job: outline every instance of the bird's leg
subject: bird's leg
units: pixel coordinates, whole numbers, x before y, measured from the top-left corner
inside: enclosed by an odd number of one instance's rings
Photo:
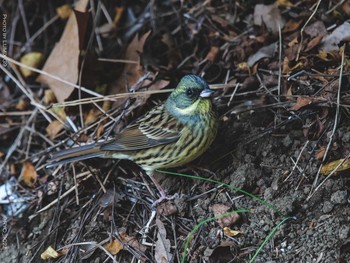
[[[171,195],[172,196],[167,195],[165,191],[161,186],[158,181],[154,178],[154,176],[153,172],[146,172],[147,174],[150,178],[156,187],[160,195],[160,196],[152,205],[152,206],[156,206],[160,203],[165,200],[172,200],[178,196],[177,194]]]

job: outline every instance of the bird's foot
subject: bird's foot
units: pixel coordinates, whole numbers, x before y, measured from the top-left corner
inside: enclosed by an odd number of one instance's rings
[[[179,196],[178,195],[177,193],[173,195],[167,195],[164,190],[160,191],[159,190],[160,196],[157,200],[153,202],[152,207],[157,207],[161,202],[165,201],[169,201],[174,199]]]

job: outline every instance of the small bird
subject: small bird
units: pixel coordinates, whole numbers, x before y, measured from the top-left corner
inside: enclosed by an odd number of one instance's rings
[[[214,92],[201,77],[194,75],[186,75],[181,80],[175,89],[170,95],[164,104],[160,104],[130,124],[112,139],[87,145],[75,147],[53,153],[52,160],[58,160],[47,165],[50,167],[70,162],[83,160],[96,157],[104,158],[125,159],[132,161],[141,167],[152,180],[160,193],[160,198],[155,202],[158,203],[165,199],[168,199],[164,191],[153,177],[154,171],[160,169],[176,167],[181,166],[190,162],[198,157],[206,151],[213,141],[216,135],[218,126],[218,120],[216,112],[213,107],[210,97]]]

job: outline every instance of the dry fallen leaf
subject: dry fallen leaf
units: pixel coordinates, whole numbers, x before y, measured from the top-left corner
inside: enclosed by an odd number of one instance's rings
[[[47,126],[46,131],[50,139],[53,140],[57,135],[64,127],[64,126],[61,121],[55,120],[54,120]]]
[[[224,227],[224,234],[228,236],[233,237],[238,235],[242,233],[241,232],[237,230],[233,230],[227,227]]]
[[[217,59],[216,58],[220,51],[220,48],[216,46],[212,46],[206,57],[207,60],[213,62]]]
[[[118,241],[118,240],[115,239],[108,243],[109,244],[104,245],[104,248],[108,251],[113,255],[115,255],[120,252],[119,251],[123,249],[123,244]]]
[[[129,88],[136,84],[143,75],[143,70],[140,64],[140,53],[142,53],[144,44],[149,35],[150,35],[151,31],[149,31],[139,38],[138,34],[135,36],[129,45],[126,52],[124,59],[129,61],[133,61],[137,63],[127,63],[124,68],[123,72],[119,78],[114,86],[110,89],[109,94],[116,94],[128,92],[127,88]],[[117,105],[118,106],[126,100],[122,98]]]
[[[166,230],[163,223],[158,219],[156,219],[156,223],[158,230],[157,236],[157,240],[155,244],[155,259],[157,263],[164,263],[171,262],[171,260],[173,256],[170,252],[171,245],[170,240],[166,238]]]
[[[310,50],[316,46],[320,43],[323,37],[324,36],[318,36],[314,38],[310,41],[309,42],[306,47],[304,51],[306,52]]]
[[[297,21],[291,20],[289,20],[286,24],[283,30],[283,34],[284,33],[292,32],[296,30],[300,27],[303,22],[303,19],[301,19]]]
[[[24,162],[23,165],[19,179],[20,182],[22,182],[29,187],[33,187],[36,181],[38,176],[36,172],[36,170],[32,163],[28,162]]]
[[[55,95],[52,90],[48,89],[46,89],[44,93],[43,101],[44,105],[48,106],[49,105],[57,102],[57,100],[55,96]]]
[[[290,110],[296,111],[305,106],[310,105],[314,103],[320,102],[324,102],[327,101],[323,98],[319,97],[298,97],[297,100],[296,104],[294,104],[290,109]]]
[[[28,66],[35,68],[37,68],[40,66],[44,59],[44,55],[40,52],[30,52],[21,57],[20,62],[25,65]],[[35,75],[36,73],[26,68],[22,67],[19,68],[22,74],[25,78]]]
[[[269,5],[257,4],[256,6],[255,4],[254,15],[254,24],[260,26],[262,26],[262,24],[265,24],[266,28],[273,33],[278,33],[279,29],[279,27],[282,29],[285,23],[284,19],[282,17],[278,8],[275,4]]]
[[[327,36],[323,38],[322,42],[321,51],[338,51],[339,49],[338,45],[341,41],[342,40],[350,37],[350,21],[345,21],[342,25],[338,26],[332,33]]]
[[[52,259],[57,258],[63,255],[66,255],[68,251],[68,249],[64,249],[60,251],[56,251],[55,249],[50,246],[41,254],[41,258],[44,260]]]
[[[277,42],[275,42],[267,46],[265,46],[261,48],[254,54],[250,56],[249,57],[247,61],[248,65],[251,67],[257,62],[262,59],[268,57],[273,57],[277,50]]]
[[[174,214],[177,213],[177,207],[171,202],[161,202],[157,207],[157,213],[164,216],[169,216]]]
[[[80,41],[82,41],[79,37],[79,32],[77,20],[75,13],[72,12],[65,27],[65,28],[60,40],[56,45],[52,51],[43,68],[44,71],[74,84],[78,81],[79,67]],[[48,85],[53,91],[58,101],[63,102],[71,94],[74,89],[74,87],[45,75],[39,75],[37,81]],[[89,0],[80,0],[76,5],[76,10],[85,11]]]
[[[337,168],[337,172],[338,172],[350,169],[350,159],[338,159],[340,160],[333,161],[324,165],[323,166],[320,172],[325,175],[329,175],[340,163],[341,165]]]
[[[319,160],[323,159],[325,153],[325,149],[326,150],[324,146],[321,146],[317,151],[316,149],[315,157],[318,161]]]
[[[24,111],[24,110],[28,109],[29,104],[28,101],[22,98],[23,99],[20,99],[16,105],[16,110],[20,111]]]
[[[57,8],[56,7],[56,12],[59,17],[64,20],[68,19],[72,12],[72,9],[70,5],[66,4],[61,6]]]
[[[140,243],[136,238],[136,237],[129,236],[126,232],[122,232],[121,231],[120,236],[125,243],[129,245],[135,249],[140,251],[144,253],[146,251],[147,247]]]
[[[220,216],[226,213],[232,208],[228,206],[223,204],[215,204],[212,206],[212,210],[213,212],[215,217],[220,217],[217,220],[217,221],[220,226],[224,228],[230,226],[239,220],[240,217],[239,214],[235,213],[233,213],[229,215],[221,217],[218,216]]]
[[[41,254],[41,259],[46,260],[54,258],[58,258],[60,256],[58,252],[50,246]]]

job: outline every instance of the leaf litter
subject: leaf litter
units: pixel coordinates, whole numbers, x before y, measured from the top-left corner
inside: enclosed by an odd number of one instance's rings
[[[219,87],[214,101],[222,120],[217,140],[206,154],[195,162],[200,168],[187,167],[188,173],[216,179],[254,194],[277,207],[280,212],[299,219],[282,226],[258,255],[258,262],[348,262],[350,258],[347,241],[349,237],[348,218],[350,212],[346,204],[348,192],[348,162],[350,145],[349,112],[349,66],[348,29],[349,1],[276,1],[269,4],[250,4],[244,1],[190,2],[177,1],[125,3],[79,1],[73,5],[59,6],[48,1],[5,2],[8,45],[6,49],[9,68],[2,68],[0,127],[0,169],[1,175],[0,198],[3,213],[11,227],[7,236],[7,248],[2,256],[6,263],[18,256],[36,263],[46,248],[55,247],[52,252],[64,251],[59,260],[75,261],[80,257],[90,261],[104,260],[114,254],[119,262],[178,262],[184,252],[185,240],[199,221],[233,210],[249,207],[252,213],[234,214],[202,225],[191,238],[186,260],[190,262],[241,262],[249,260],[281,218],[267,207],[239,193],[208,182],[166,175],[161,182],[169,193],[180,193],[176,199],[161,204],[156,211],[152,211],[153,187],[141,180],[139,168],[127,161],[95,160],[49,169],[44,168],[51,151],[82,143],[106,139],[165,98],[167,93],[183,74],[200,74],[212,85],[227,84],[223,92]],[[100,200],[108,194],[111,201],[101,207]],[[42,55],[46,60],[39,77],[35,79],[42,64]],[[101,95],[121,95],[115,100]],[[26,249],[17,249],[18,239]],[[71,12],[80,5],[80,12]],[[158,95],[151,95],[151,91],[159,91]]]

